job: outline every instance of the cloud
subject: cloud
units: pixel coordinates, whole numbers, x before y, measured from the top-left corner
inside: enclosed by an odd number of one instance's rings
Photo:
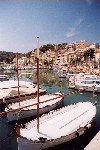
[[[93,26],[93,24],[88,24],[87,27],[89,27],[89,28]]]
[[[74,37],[72,36],[76,35],[76,31],[75,33],[76,28],[74,27],[75,28],[70,28],[68,33],[66,35],[67,38]]]
[[[76,26],[77,28],[83,21],[83,19],[81,17],[78,21],[77,19]]]
[[[81,24],[83,21],[83,19],[81,18],[79,19],[78,19],[74,26],[70,28],[69,29],[68,33],[66,35],[67,39],[68,38],[75,36],[77,33],[77,29]]]
[[[94,0],[84,0],[90,5],[91,5],[93,1]]]

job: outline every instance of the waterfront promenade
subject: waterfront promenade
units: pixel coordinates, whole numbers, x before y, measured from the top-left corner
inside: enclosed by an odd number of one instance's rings
[[[96,135],[85,148],[84,150],[100,150],[100,130]]]

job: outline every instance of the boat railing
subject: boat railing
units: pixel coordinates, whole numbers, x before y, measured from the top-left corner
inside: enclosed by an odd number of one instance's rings
[[[36,103],[25,106],[22,106],[21,108],[21,106],[18,108],[10,110],[5,111],[7,112],[3,111],[5,112],[0,112],[0,116],[6,115],[7,113],[19,111],[22,109],[23,109],[33,106],[38,105],[38,102]],[[71,92],[70,92],[66,94],[61,94],[63,95],[58,94],[58,96],[54,98],[48,100],[42,101],[39,102],[39,104],[51,101],[55,100],[59,98],[64,98],[64,96],[68,96],[72,94],[75,94],[81,91],[73,91]],[[8,104],[7,103],[7,105],[8,105]]]

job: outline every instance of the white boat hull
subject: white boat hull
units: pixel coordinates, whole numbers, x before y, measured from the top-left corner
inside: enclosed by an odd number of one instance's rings
[[[20,135],[20,137],[18,139],[18,144],[19,150],[27,150],[27,149],[31,150],[35,149],[36,150],[44,149],[56,146],[57,145],[67,142],[75,138],[80,136],[86,132],[88,128],[92,127],[91,126],[91,123],[96,113],[96,107],[93,103],[89,102],[81,102],[76,104],[61,108],[53,112],[49,113],[44,116],[40,117],[40,123],[39,132],[37,132],[37,120],[34,120],[26,124],[25,128],[20,128],[20,129],[17,133],[21,134]]]
[[[95,90],[95,93],[96,92],[100,92],[100,87],[95,87],[95,89],[94,89],[93,88],[93,86],[89,87],[87,86],[75,85],[75,89],[80,90],[81,89],[85,91],[92,92],[93,92],[93,90]]]
[[[35,117],[37,113],[37,110],[36,109],[33,109],[29,110],[23,110],[12,112],[7,113],[8,122],[13,121],[14,121],[25,118],[32,117],[32,116]],[[39,114],[42,114],[50,111],[54,109],[59,105],[61,104],[62,100],[61,98],[61,100],[52,105],[48,105],[45,107],[39,109]]]
[[[91,124],[88,124],[86,127],[78,129],[78,130],[71,134],[66,136],[63,136],[60,138],[50,140],[36,143],[32,141],[22,137],[18,137],[17,141],[18,143],[18,150],[28,150],[26,149],[31,150],[41,150],[52,147],[65,143],[74,139],[77,137],[78,137],[84,134],[86,130],[90,128],[91,126]]]
[[[82,74],[79,75],[70,77],[69,82],[69,88],[73,88],[78,90],[82,90],[86,91],[91,92],[94,90],[97,92],[100,92],[100,76],[94,75],[80,75]]]

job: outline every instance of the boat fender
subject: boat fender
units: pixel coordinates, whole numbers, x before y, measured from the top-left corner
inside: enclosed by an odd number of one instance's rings
[[[77,132],[76,131],[76,136],[79,137],[79,133]]]
[[[39,140],[40,141],[43,143],[47,140],[47,138],[41,137],[38,138]]]
[[[88,125],[84,127],[85,129],[84,133],[85,132],[87,132],[88,128]]]
[[[97,105],[97,101],[96,102],[95,100],[94,105]]]
[[[50,141],[54,141],[54,139],[50,139]]]
[[[88,130],[91,126],[91,123],[90,122],[87,126]]]
[[[21,127],[24,128],[26,127],[25,124],[21,124]]]

